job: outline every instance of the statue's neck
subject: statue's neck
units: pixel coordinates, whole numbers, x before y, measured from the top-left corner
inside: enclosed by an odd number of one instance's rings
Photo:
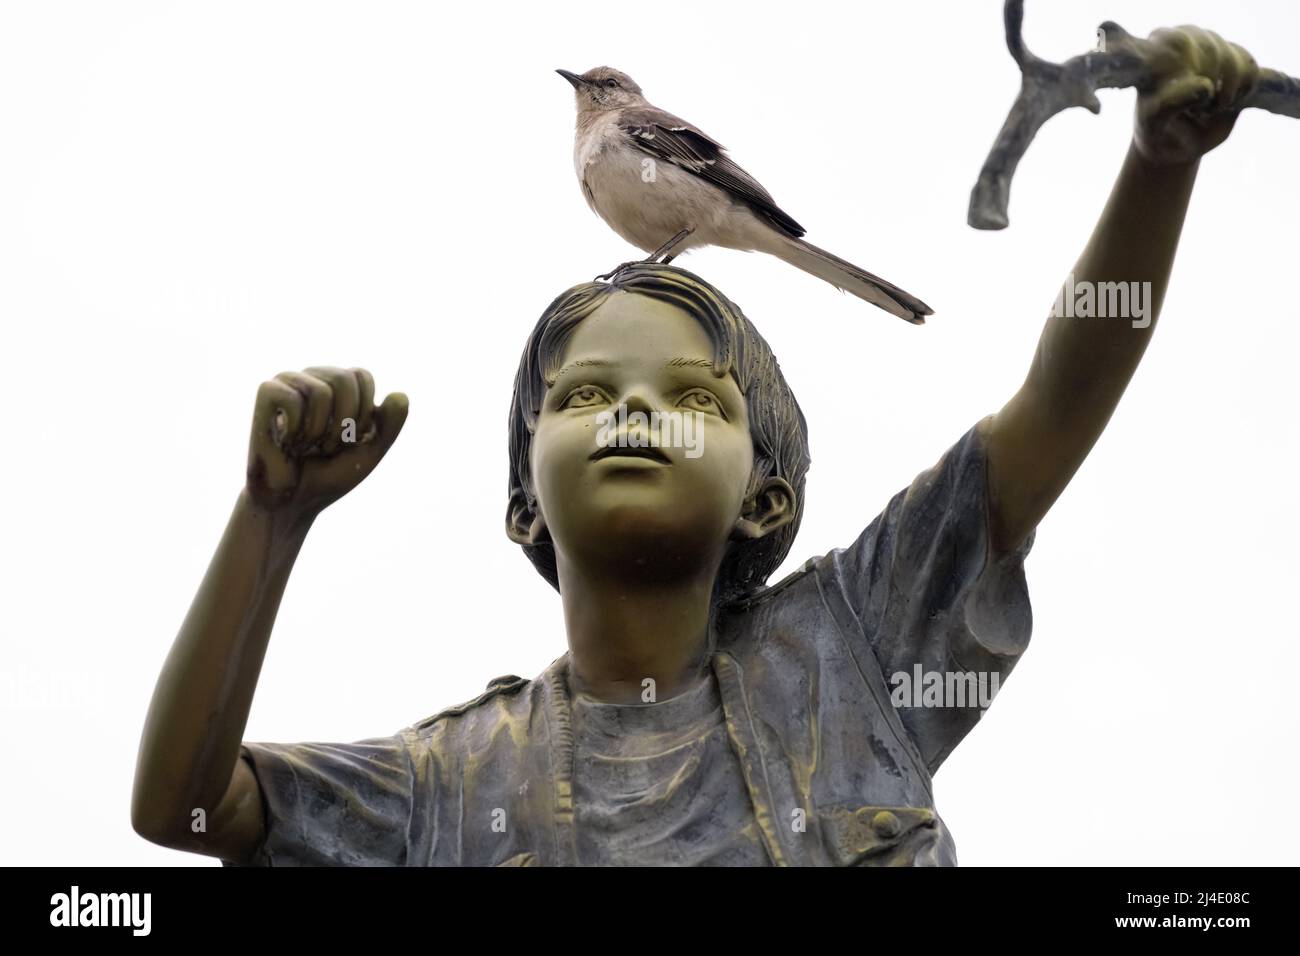
[[[670,699],[694,684],[708,666],[713,573],[686,580],[628,583],[625,579],[609,580],[561,564],[558,568],[569,649],[570,678],[574,690],[609,703],[645,703]]]

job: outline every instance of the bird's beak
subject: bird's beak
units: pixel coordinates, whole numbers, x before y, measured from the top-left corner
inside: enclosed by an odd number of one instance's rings
[[[556,72],[570,82],[576,90],[587,85],[587,81],[579,75],[563,69],[557,69]]]

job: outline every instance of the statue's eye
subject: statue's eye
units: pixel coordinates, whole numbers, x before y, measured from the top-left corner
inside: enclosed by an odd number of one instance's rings
[[[561,404],[561,408],[587,407],[607,401],[605,394],[599,387],[587,385],[575,388],[568,393]]]
[[[726,418],[719,401],[709,392],[701,389],[697,389],[687,393],[679,400],[679,404],[684,406],[693,411],[706,412]]]
[[[617,80],[613,78],[607,78],[604,85],[608,88],[615,88],[619,86],[619,84]]]

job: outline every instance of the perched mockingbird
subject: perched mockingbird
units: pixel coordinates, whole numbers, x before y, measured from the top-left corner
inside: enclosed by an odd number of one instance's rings
[[[665,262],[691,248],[711,245],[766,252],[912,323],[920,324],[932,311],[924,302],[875,275],[802,240],[805,230],[778,206],[763,186],[732,161],[721,144],[690,124],[650,104],[630,76],[609,67],[597,67],[581,75],[558,70],[575,88],[577,111],[574,166],[585,196],[594,211],[627,241]]]

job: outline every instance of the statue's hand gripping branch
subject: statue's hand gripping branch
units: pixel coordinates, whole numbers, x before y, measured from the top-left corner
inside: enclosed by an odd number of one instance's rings
[[[990,491],[997,540],[1003,550],[1013,550],[1025,539],[1061,493],[1105,427],[1144,352],[1162,304],[1200,157],[1224,141],[1258,84],[1260,72],[1249,52],[1209,31],[1189,26],[1155,31],[1146,43],[1147,81],[1137,98],[1134,138],[1116,184],[1090,240],[1070,275],[1062,298],[1075,290],[1138,289],[1144,311],[1139,322],[1111,315],[1053,314],[1046,324],[1026,380],[1014,397],[988,424]]]

